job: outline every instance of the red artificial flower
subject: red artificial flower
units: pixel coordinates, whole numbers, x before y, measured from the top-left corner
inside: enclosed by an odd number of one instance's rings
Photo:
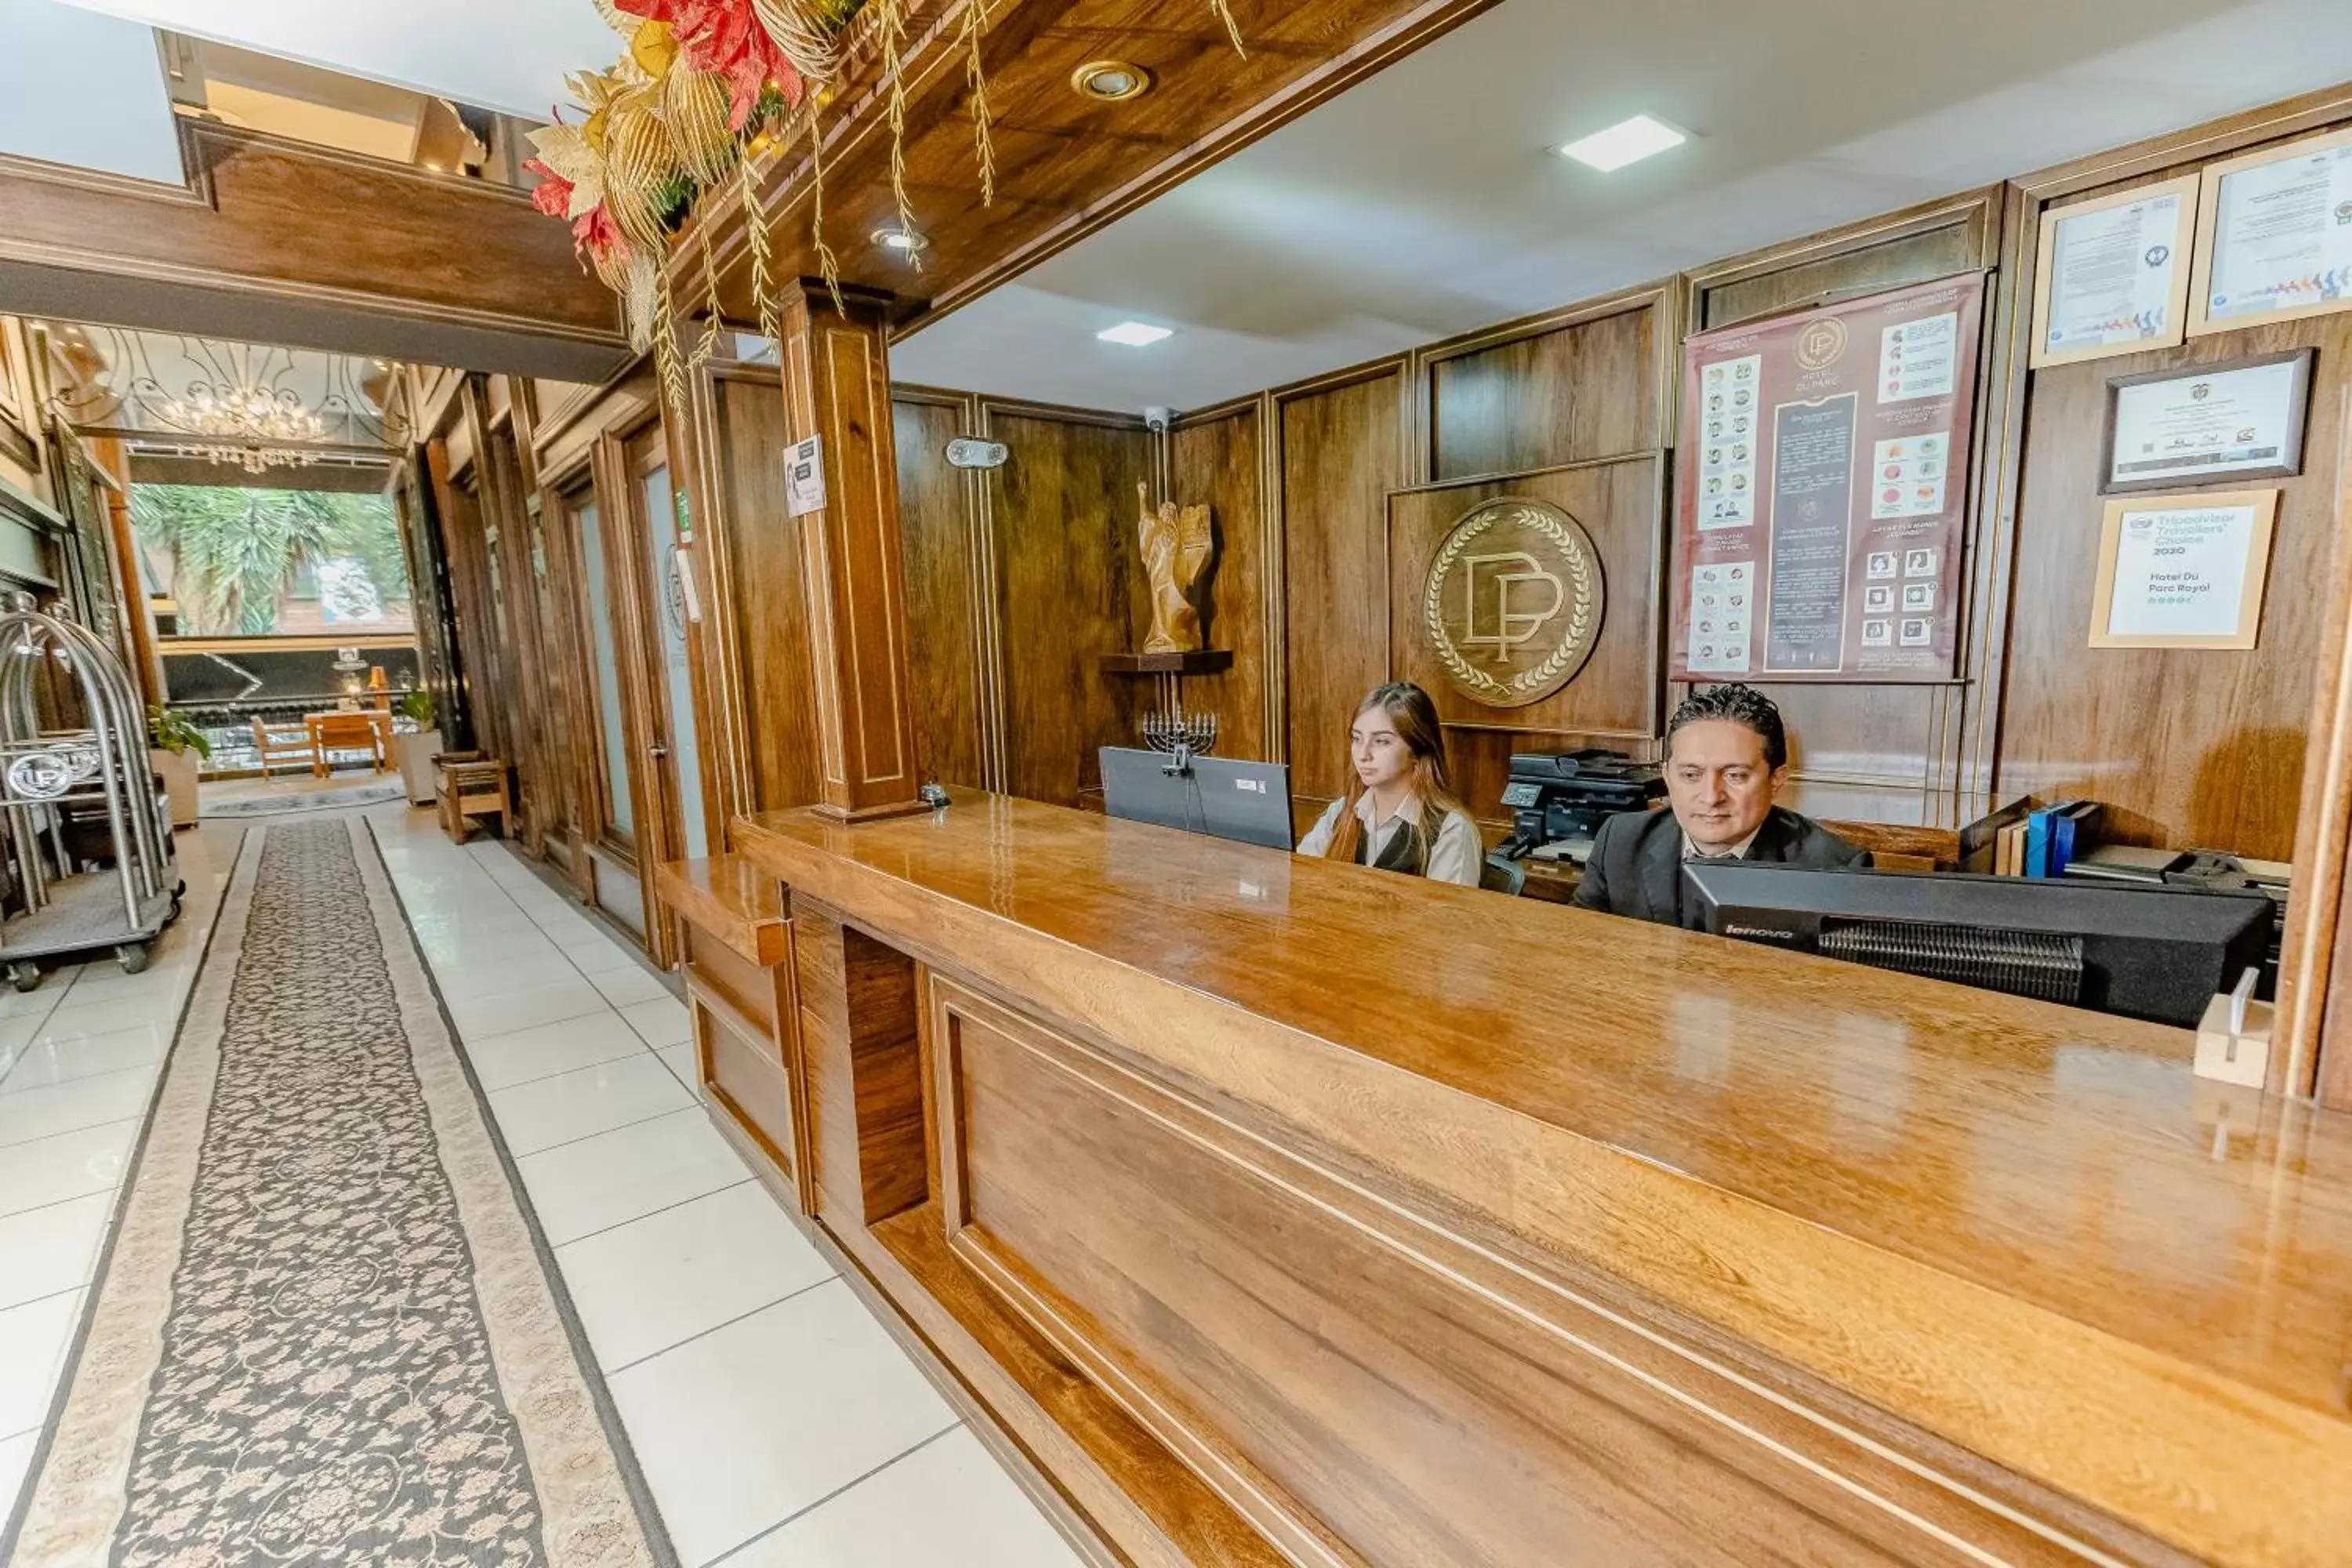
[[[768,81],[774,80],[790,104],[797,105],[803,95],[802,79],[759,21],[750,0],[614,0],[618,8],[631,15],[668,25],[689,68],[725,78],[730,89],[730,131],[743,130]]]
[[[599,265],[612,258],[626,259],[628,247],[616,221],[605,205],[600,204],[574,220],[572,226],[576,251]]]
[[[531,195],[535,207],[545,216],[560,218],[567,216],[574,187],[572,183],[564,179],[538,158],[524,161],[523,169],[540,175],[540,183],[532,188]]]

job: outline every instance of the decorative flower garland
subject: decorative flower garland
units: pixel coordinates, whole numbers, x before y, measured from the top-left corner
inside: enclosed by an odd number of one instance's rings
[[[668,243],[700,196],[733,179],[750,241],[752,292],[762,333],[779,336],[779,311],[772,291],[772,240],[751,167],[752,154],[772,142],[812,142],[812,243],[824,278],[838,297],[837,263],[824,233],[823,139],[816,121],[819,106],[841,74],[844,38],[854,22],[871,10],[888,90],[892,193],[902,232],[917,232],[906,190],[904,58],[907,15],[926,0],[593,0],[626,48],[614,67],[568,77],[566,85],[586,114],[579,124],[557,122],[530,134],[537,155],[523,165],[541,177],[532,197],[540,211],[569,222],[582,261],[621,297],[633,347],[655,351],[666,395],[684,403],[686,369],[709,358],[719,341],[718,279],[710,262],[709,221],[700,229],[709,320],[685,364],[678,358]],[[990,0],[970,0],[958,43],[964,50],[982,205],[993,205],[996,173],[982,45]],[[1206,0],[1239,53],[1243,40],[1225,0]]]

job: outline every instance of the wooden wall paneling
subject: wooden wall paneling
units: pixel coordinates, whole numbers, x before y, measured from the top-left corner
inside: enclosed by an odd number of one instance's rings
[[[1454,790],[1475,817],[1493,826],[1508,823],[1500,803],[1513,750],[1565,750],[1593,744],[1648,756],[1660,726],[1664,552],[1663,516],[1664,453],[1651,451],[1538,471],[1397,490],[1387,500],[1390,611],[1385,654],[1389,679],[1413,680],[1431,692],[1444,723]],[[1585,528],[1601,557],[1607,598],[1598,641],[1586,665],[1564,688],[1538,702],[1516,710],[1495,709],[1465,698],[1452,686],[1421,629],[1420,589],[1429,561],[1456,521],[1483,502],[1503,495],[1524,496],[1559,507]]]
[[[983,399],[981,433],[1009,446],[1008,462],[984,475],[1004,670],[1005,791],[1067,805],[1099,786],[1097,747],[1137,744],[1131,683],[1101,672],[1101,656],[1139,647],[1149,620],[1135,535],[1137,486],[1154,478],[1153,437],[1139,420],[1120,416]]]
[[[2007,663],[1990,694],[1999,703],[1998,793],[2074,789],[2111,802],[2110,827],[2130,841],[2219,847],[2276,859],[2294,856],[2315,673],[2331,662],[2324,600],[2286,586],[2323,580],[2332,535],[2338,429],[2331,413],[2351,379],[2352,323],[2318,317],[2198,339],[2181,348],[2036,371],[2018,495],[2015,581],[2021,586],[2010,618]],[[2101,421],[2109,378],[2303,346],[2318,347],[2304,474],[2284,481],[2258,647],[2222,657],[2084,647],[2095,559],[2079,559],[2078,534],[2095,531]],[[2015,188],[2020,251],[2043,207],[2189,172],[2216,158],[2352,119],[2352,92],[2336,89],[2028,176]]]
[[[919,1205],[930,1196],[917,1011],[917,977],[913,959],[850,925],[823,905],[798,894],[792,895],[793,950],[819,1215],[837,1228],[864,1228]]]
[[[518,822],[501,826],[533,856],[543,855],[548,820],[561,816],[555,739],[551,731],[550,695],[542,686],[546,667],[541,641],[538,579],[530,542],[534,520],[528,513],[511,423],[493,413],[490,377],[470,381],[461,404],[477,458],[474,470],[487,531],[495,530],[496,594],[492,624],[501,640],[501,675],[506,683]]]
[[[798,521],[786,517],[782,451],[787,445],[784,392],[772,367],[731,364],[709,366],[697,379],[706,489],[698,522],[714,584],[709,615],[724,627],[711,641],[722,711],[711,740],[726,735],[730,814],[814,803],[820,796],[814,709],[807,626],[808,599]]]
[[[1671,413],[1663,403],[1675,359],[1664,317],[1673,290],[1661,284],[1585,303],[1424,349],[1419,354],[1430,480],[1521,472],[1664,447],[1670,444]]]
[[[2037,370],[2020,498],[2016,574],[2032,591],[2020,595],[2012,618],[1997,778],[2002,794],[2083,795],[2108,803],[2105,831],[2125,841],[2219,848],[2270,858],[2292,858],[2315,668],[2325,662],[2326,599],[2307,587],[2325,581],[2334,531],[2339,428],[2331,415],[2352,382],[2352,318],[2323,317],[2194,339],[2182,348]],[[2304,475],[2261,483],[2282,491],[2257,647],[2242,652],[2087,647],[2098,552],[2100,435],[2109,378],[2308,345],[2319,346]]]
[[[1261,733],[1269,761],[1290,762],[1290,674],[1287,622],[1288,574],[1281,405],[1270,390],[1256,398],[1259,458],[1258,489],[1264,538],[1261,612],[1267,664],[1264,688],[1265,710]]]
[[[1347,735],[1356,703],[1385,677],[1387,598],[1382,497],[1405,480],[1412,441],[1409,418],[1412,401],[1408,363],[1400,358],[1339,379],[1284,390],[1274,396],[1284,554],[1283,651],[1287,677],[1288,756],[1294,795],[1321,801],[1343,790],[1349,771]]]
[[[1964,815],[1958,786],[1963,710],[1970,686],[1994,642],[1993,623],[1963,618],[1983,635],[1964,639],[1966,664],[1954,682],[1941,685],[1757,681],[1782,709],[1790,731],[1792,787],[1788,803],[1816,816],[1955,826]],[[1695,332],[1965,271],[1995,268],[2001,258],[2003,189],[1996,185],[1736,258],[1685,275],[1685,331]],[[2000,500],[1998,487],[1986,485],[1987,464],[2014,436],[1989,381],[2000,359],[1991,350],[2011,329],[2001,310],[2007,298],[1999,291],[1986,315],[1966,550],[1972,563],[1984,555]],[[1964,618],[1980,611],[1973,593]]]
[[[471,488],[454,476],[447,440],[436,437],[425,446],[427,469],[449,559],[454,618],[463,655],[464,705],[470,716],[476,747],[493,756],[509,755],[508,717],[500,646],[495,634],[482,517]]]
[[[2174,169],[2338,124],[2352,117],[2352,89],[2332,87],[2300,97],[2085,157],[2021,176],[2011,184],[2000,291],[2016,296],[2012,310],[2028,311],[2042,210],[2050,203],[2115,185],[2139,185]],[[2006,689],[2006,632],[2016,575],[2001,559],[1988,598],[1990,654],[1980,675],[1980,700],[1971,704],[1965,744],[1964,784],[1989,800]],[[2022,443],[2013,439],[1999,492],[1988,476],[1988,494],[1997,507],[1997,549],[2011,550],[2016,531],[2016,495]],[[2019,319],[2002,347],[2009,358],[2009,405],[2004,412],[2012,428],[2022,428],[2029,380],[2022,372],[2031,323]]]
[[[600,438],[608,432],[632,430],[662,414],[657,378],[650,363],[641,359],[583,398],[570,399],[561,407],[545,413],[533,426],[534,466],[542,474],[567,472],[586,460]]]
[[[1685,1331],[1614,1292],[1537,1289],[1471,1239],[1398,1221],[1349,1181],[1235,1127],[1224,1111],[935,973],[928,983],[943,1178],[940,1205],[952,1249],[985,1283],[1132,1411],[1295,1564],[1539,1563],[1572,1558],[1613,1563],[2063,1563],[2082,1560],[2027,1514],[1952,1486],[1951,1468],[1974,1483],[1983,1469],[1933,1439],[1869,1416],[1882,1443],[1864,1448],[1814,1425],[1793,1379],[1677,1353]],[[1542,1476],[1545,1484],[1495,1489],[1504,1472]]]
[[[531,570],[539,618],[541,689],[551,752],[548,761],[555,814],[543,842],[584,898],[593,899],[584,847],[593,833],[587,768],[594,760],[595,715],[589,706],[593,692],[581,676],[587,657],[581,607],[575,518],[557,488],[547,483],[534,447],[537,402],[530,383],[516,386],[516,457],[526,488]]]
[[[977,405],[967,395],[913,390],[895,388],[892,402],[919,752],[926,780],[984,787],[994,773],[991,752],[1001,741],[1001,690],[989,626],[995,604],[980,495],[986,476],[950,466],[945,446],[977,425]]]
[[[409,573],[422,662],[421,678],[431,696],[445,747],[454,750],[470,749],[474,742],[465,680],[465,655],[458,637],[451,562],[444,521],[435,502],[436,491],[425,448],[412,445],[397,468],[394,498]]]
[[[1234,663],[1225,671],[1185,680],[1183,693],[1187,708],[1213,711],[1219,721],[1216,754],[1239,759],[1274,760],[1267,723],[1269,682],[1274,679],[1265,617],[1268,579],[1279,572],[1271,552],[1262,495],[1265,428],[1258,397],[1225,408],[1188,416],[1177,422],[1167,439],[1172,500],[1181,505],[1210,504],[1219,542],[1203,621],[1206,647],[1231,650]]]

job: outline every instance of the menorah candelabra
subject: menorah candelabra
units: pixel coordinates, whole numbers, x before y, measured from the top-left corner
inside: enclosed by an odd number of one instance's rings
[[[1180,677],[1166,673],[1160,677],[1160,706],[1142,714],[1139,729],[1148,747],[1171,757],[1170,773],[1184,772],[1192,756],[1212,752],[1217,737],[1217,719],[1213,713],[1186,713],[1181,703]]]

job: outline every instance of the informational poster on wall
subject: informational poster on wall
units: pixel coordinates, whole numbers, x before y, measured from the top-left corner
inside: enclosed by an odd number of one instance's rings
[[[1984,282],[1975,272],[1694,336],[1685,342],[1675,544],[1672,673],[1675,679],[1942,680],[1955,672],[1958,589]]]

